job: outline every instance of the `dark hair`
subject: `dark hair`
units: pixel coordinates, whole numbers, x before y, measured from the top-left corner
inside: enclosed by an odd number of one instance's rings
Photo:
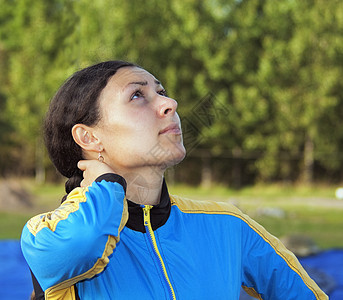
[[[71,129],[76,124],[84,124],[88,126],[96,125],[100,118],[99,106],[97,101],[101,92],[105,87],[110,78],[122,67],[133,67],[137,65],[123,61],[107,61],[88,67],[77,72],[70,77],[60,88],[51,101],[49,109],[45,119],[44,128],[44,134],[45,142],[50,158],[57,169],[61,174],[70,179],[66,182],[65,187],[67,194],[76,187],[80,186],[80,184],[83,178],[82,173],[77,166],[78,161],[83,159],[81,146],[77,145],[72,136]]]

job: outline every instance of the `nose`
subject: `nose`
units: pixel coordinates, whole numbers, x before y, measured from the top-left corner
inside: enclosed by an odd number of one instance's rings
[[[171,98],[164,96],[159,95],[158,98],[158,113],[160,117],[164,117],[166,116],[175,114],[178,105],[177,101]]]

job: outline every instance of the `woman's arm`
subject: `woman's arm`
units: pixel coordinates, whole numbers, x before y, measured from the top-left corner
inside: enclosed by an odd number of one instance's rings
[[[23,254],[30,268],[44,291],[52,287],[70,286],[83,279],[92,277],[102,271],[108,262],[108,257],[113,251],[119,239],[120,232],[125,225],[128,217],[125,195],[125,180],[118,175],[106,173],[94,181],[91,186],[74,189],[68,196],[65,202],[55,211],[39,215],[29,220],[22,232],[21,243]]]

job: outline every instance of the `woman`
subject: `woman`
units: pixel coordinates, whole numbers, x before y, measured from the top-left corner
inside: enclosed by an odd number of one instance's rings
[[[169,195],[163,176],[165,169],[180,162],[185,156],[179,117],[176,112],[177,102],[169,97],[160,82],[144,69],[127,62],[111,61],[98,64],[77,72],[62,86],[51,102],[45,125],[46,144],[52,160],[59,172],[70,179],[66,183],[67,195],[59,208],[52,212],[33,217],[24,227],[21,240],[23,252],[33,274],[36,294],[48,299],[238,299],[241,285],[253,296],[262,299],[327,299],[327,297],[308,276],[294,256],[260,226],[231,205],[206,202],[195,202]]]

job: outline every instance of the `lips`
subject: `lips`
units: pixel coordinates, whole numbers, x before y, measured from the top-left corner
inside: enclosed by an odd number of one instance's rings
[[[159,132],[159,134],[181,134],[181,130],[178,124],[174,123],[172,124],[171,124],[166,127]]]

